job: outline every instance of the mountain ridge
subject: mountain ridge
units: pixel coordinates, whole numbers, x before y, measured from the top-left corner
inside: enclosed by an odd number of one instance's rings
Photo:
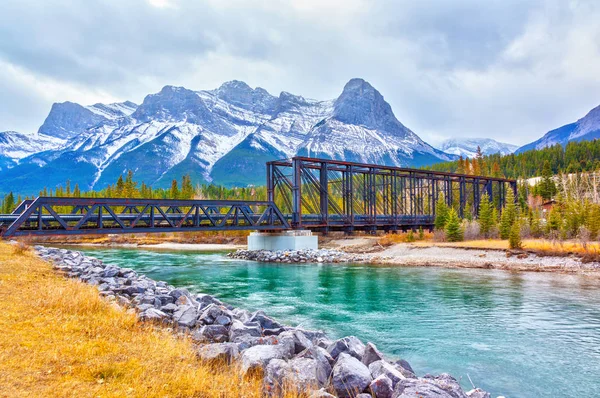
[[[519,147],[516,145],[500,142],[489,138],[452,138],[445,140],[437,146],[437,148],[447,153],[472,159],[476,156],[477,151],[477,147],[480,147],[483,155],[489,155],[499,153],[503,155],[507,155],[512,153]]]
[[[574,141],[578,141],[591,140],[600,138],[600,105],[587,112],[586,115],[575,122],[564,125],[556,129],[551,130],[539,139],[517,149],[516,153],[524,152],[533,149],[539,149],[557,144],[564,146],[569,142]]]
[[[34,194],[45,186],[52,188],[70,179],[72,184],[78,183],[82,189],[103,188],[128,170],[133,170],[137,179],[157,187],[168,187],[171,180],[189,172],[195,182],[235,185],[262,185],[266,179],[264,161],[306,154],[310,156],[402,166],[418,166],[456,158],[430,146],[399,121],[380,92],[363,79],[351,79],[335,100],[314,100],[283,91],[276,97],[260,87],[252,88],[242,81],[225,82],[217,89],[196,91],[174,86],[165,86],[157,93],[147,95],[139,106],[131,102],[85,106],[69,102],[54,105],[37,134],[63,143],[26,153],[22,157],[3,160],[9,150],[0,151],[0,193],[11,190]]]

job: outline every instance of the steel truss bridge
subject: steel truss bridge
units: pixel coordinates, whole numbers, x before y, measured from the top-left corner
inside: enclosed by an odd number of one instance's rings
[[[458,209],[460,217],[470,211],[475,218],[482,195],[485,191],[497,206],[504,206],[507,188],[516,192],[516,180],[486,177],[302,157],[295,157],[291,159],[267,162],[267,201],[199,200],[40,197],[24,201],[10,214],[0,214],[0,234],[5,238],[28,235],[38,236],[61,235],[147,233],[154,232],[245,230],[276,231],[295,229],[309,229],[322,232],[337,231],[394,231],[420,228],[431,229],[434,225],[436,199],[442,194],[447,204]]]

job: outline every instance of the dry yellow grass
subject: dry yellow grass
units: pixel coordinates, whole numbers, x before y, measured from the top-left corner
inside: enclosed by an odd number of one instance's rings
[[[256,379],[242,379],[233,367],[207,365],[196,359],[191,342],[187,339],[179,338],[162,328],[139,323],[134,316],[100,298],[95,288],[74,280],[68,280],[54,272],[48,264],[40,260],[29,251],[0,242],[0,386],[0,396],[11,397],[33,396],[38,397],[257,397],[261,395],[261,382]]]

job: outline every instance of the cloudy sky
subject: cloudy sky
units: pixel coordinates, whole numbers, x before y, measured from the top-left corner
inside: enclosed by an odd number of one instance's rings
[[[35,132],[54,102],[72,101],[84,104],[130,100],[140,103],[146,94],[157,92],[164,84],[179,85],[192,89],[211,89],[232,78],[245,81],[252,86],[262,86],[276,95],[283,90],[317,99],[335,98],[349,78],[362,77],[375,86],[391,104],[398,119],[432,144],[445,137],[489,137],[521,145],[538,138],[548,130],[580,118],[600,103],[600,2],[596,0],[417,0],[52,0],[3,0],[0,15],[0,130]]]

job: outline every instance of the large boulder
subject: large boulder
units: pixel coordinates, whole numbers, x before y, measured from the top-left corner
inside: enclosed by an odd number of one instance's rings
[[[372,395],[376,398],[391,398],[393,394],[393,386],[392,382],[389,378],[384,375],[381,375],[373,380],[370,384],[369,389]]]
[[[222,343],[228,341],[228,329],[221,325],[205,325],[199,329],[195,330],[192,335],[192,339],[197,342],[204,343],[209,342],[213,342]]]
[[[238,349],[236,344],[230,343],[217,343],[213,344],[208,344],[201,347],[198,351],[198,355],[200,359],[210,362],[215,361],[220,361],[230,363],[234,358],[238,357],[239,353]]]
[[[189,306],[181,306],[173,315],[173,321],[177,323],[181,327],[193,328],[196,324],[197,318],[198,318],[198,314],[195,307]]]
[[[275,395],[279,395],[282,391],[293,388],[300,392],[309,391],[316,388],[322,387],[328,384],[329,374],[331,371],[331,366],[324,367],[319,361],[309,358],[294,358],[289,361],[278,359],[272,359],[265,368],[265,376],[264,381],[269,391]]]
[[[364,354],[365,346],[359,339],[354,336],[348,336],[335,341],[326,349],[335,360],[342,353],[346,353],[354,357],[360,361]]]
[[[302,331],[298,330],[289,330],[283,332],[279,334],[279,337],[283,339],[285,338],[289,338],[293,340],[295,348],[295,353],[297,354],[313,346],[312,342],[306,337]]]
[[[221,316],[226,316],[228,311],[225,307],[214,304],[210,304],[204,309],[203,309],[198,319],[201,322],[206,325],[209,325],[215,323],[216,319]],[[227,316],[227,318],[231,318]],[[229,324],[230,322],[226,323]]]
[[[229,339],[231,342],[235,342],[247,336],[256,337],[261,337],[262,333],[260,326],[250,326],[245,324],[238,320],[234,320],[229,330]]]
[[[368,387],[372,380],[371,374],[368,368],[356,358],[342,351],[339,355],[332,372],[332,386],[339,398],[352,398],[361,393]]]
[[[382,353],[377,349],[375,345],[370,342],[368,342],[365,347],[363,356],[361,362],[367,366],[376,361],[383,360],[384,358]]]
[[[316,390],[311,392],[308,396],[308,398],[336,398],[336,397],[328,392],[323,388],[322,389]]]
[[[370,364],[368,368],[373,378],[376,378],[382,375],[384,375],[392,381],[394,387],[397,383],[405,378],[399,370],[393,365],[383,360],[379,360],[374,362]]]
[[[140,319],[144,321],[157,322],[161,322],[165,321],[169,317],[166,313],[159,310],[155,308],[149,308],[140,314]]]
[[[413,379],[404,379],[397,383],[394,390],[393,398],[413,398],[417,396],[424,398],[469,398],[455,379],[445,373],[436,377],[427,375],[423,378]]]
[[[258,322],[263,329],[277,329],[283,327],[280,323],[276,321],[272,318],[265,315],[264,311],[256,311],[249,320],[251,322]]]
[[[466,392],[466,395],[470,398],[491,398],[491,397],[490,393],[487,392],[478,388],[476,388]]]
[[[293,353],[293,346],[286,344],[278,344],[276,345],[257,345],[244,350],[241,355],[241,369],[244,374],[254,372],[265,368],[272,359],[288,359],[292,357]]]

